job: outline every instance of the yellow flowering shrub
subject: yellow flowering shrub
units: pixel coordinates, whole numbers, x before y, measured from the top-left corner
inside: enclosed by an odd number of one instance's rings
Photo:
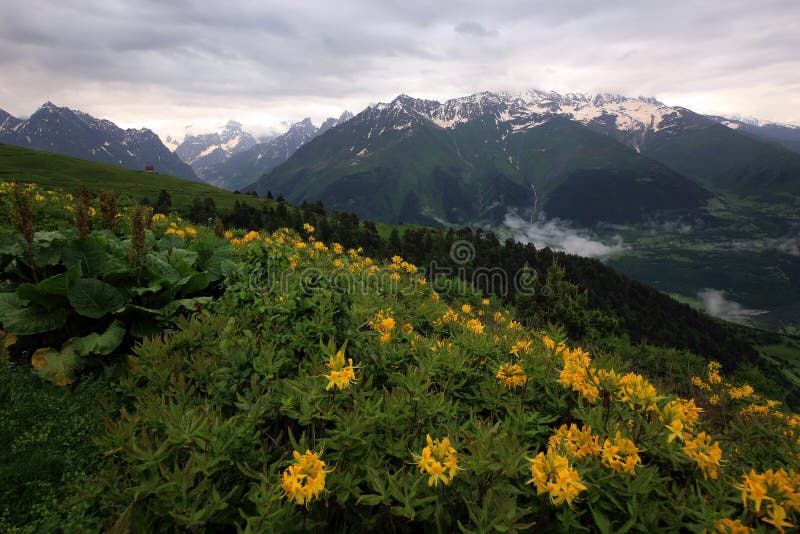
[[[440,481],[445,485],[449,484],[455,476],[459,470],[457,462],[457,451],[451,446],[449,438],[445,437],[441,439],[434,439],[428,434],[426,437],[427,446],[423,448],[421,455],[415,457],[420,473],[429,475],[428,486],[437,486]]]
[[[345,363],[344,349],[339,349],[334,356],[330,356],[328,363],[326,365],[331,372],[323,376],[329,381],[325,390],[330,390],[335,387],[341,390],[347,389],[355,380],[355,369],[352,358],[348,358]]]
[[[539,453],[534,459],[530,460],[531,478],[528,482],[534,484],[538,494],[548,494],[550,501],[557,506],[564,503],[573,506],[580,493],[587,490],[586,485],[582,483],[578,471],[570,465],[567,457],[559,454],[549,448],[547,453]]]
[[[527,381],[527,376],[523,368],[519,364],[513,363],[504,363],[499,368],[496,374],[496,376],[500,383],[509,388],[517,388],[525,385]]]
[[[391,315],[391,309],[385,309],[378,312],[368,323],[371,329],[381,334],[380,339],[380,343],[387,343],[391,341],[392,337],[392,333],[396,324],[394,319]]]
[[[307,450],[305,454],[300,454],[296,449],[293,453],[295,462],[286,469],[283,473],[281,486],[286,498],[298,505],[309,506],[311,500],[317,498],[325,489],[325,480],[326,474],[324,461],[320,460],[319,455]]]

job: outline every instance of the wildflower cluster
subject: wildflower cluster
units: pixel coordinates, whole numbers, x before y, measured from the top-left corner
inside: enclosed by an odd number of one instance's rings
[[[800,473],[791,470],[780,469],[776,470],[770,469],[762,473],[752,470],[743,477],[743,485],[737,486],[741,491],[741,497],[743,505],[758,516],[764,522],[772,525],[783,532],[784,527],[791,528],[796,527],[786,519],[790,513],[800,511]]]
[[[671,442],[676,439],[683,440],[688,432],[691,432],[702,410],[696,406],[694,399],[687,400],[679,398],[667,403],[660,412],[660,419],[666,429],[670,431],[667,442]]]
[[[449,438],[445,437],[440,440],[434,439],[428,434],[426,437],[427,445],[423,448],[421,456],[415,456],[417,466],[421,474],[429,474],[428,486],[436,486],[440,481],[445,485],[449,484],[458,472],[456,450],[451,446]]]
[[[548,494],[551,502],[555,505],[559,505],[565,502],[571,507],[581,492],[586,491],[587,487],[583,483],[577,470],[570,465],[567,457],[559,454],[549,447],[546,453],[540,452],[534,459],[530,460],[531,478],[527,483],[533,483],[537,490],[537,494]]]
[[[504,363],[499,368],[497,372],[496,377],[503,385],[511,389],[523,386],[527,383],[527,376],[523,368],[519,364],[513,363]]]
[[[648,380],[636,373],[630,373],[620,376],[613,371],[594,369],[590,356],[580,348],[572,349],[545,335],[542,340],[552,356],[558,356],[564,363],[558,380],[563,386],[579,393],[581,397],[594,404],[599,401],[601,391],[636,413],[655,415],[661,422],[666,432],[666,443],[683,442],[681,452],[700,469],[704,478],[716,479],[723,455],[720,446],[704,431],[693,435],[701,411],[693,400],[674,399],[664,403],[664,398]],[[622,473],[635,474],[635,468],[641,461],[638,448],[634,442],[617,432],[615,437],[603,440],[602,455],[604,464]],[[723,382],[717,365],[709,365],[709,383],[719,384]]]
[[[612,439],[605,439],[602,448],[602,460],[604,464],[616,471],[631,475],[635,475],[635,467],[642,462],[638,454],[639,450],[633,441],[625,437],[624,438],[618,430]]]
[[[347,365],[345,361],[344,349],[339,349],[330,359],[326,365],[331,372],[324,377],[328,380],[328,384],[325,390],[330,390],[335,387],[341,390],[347,389],[355,380],[355,369],[352,358],[347,358]]]
[[[285,497],[299,505],[309,506],[311,500],[318,497],[325,489],[326,465],[324,461],[320,460],[318,455],[308,450],[302,456],[296,449],[293,453],[295,462],[284,471],[282,479],[282,487]]]
[[[391,317],[391,309],[387,309],[378,312],[368,323],[371,329],[381,334],[380,337],[380,342],[384,344],[390,342],[392,338],[392,333],[396,325],[394,318]]]
[[[548,446],[552,450],[563,451],[571,458],[578,460],[582,460],[586,458],[599,456],[601,452],[598,436],[592,432],[592,427],[583,425],[580,429],[573,423],[568,426],[564,424],[553,434],[549,437]]]
[[[704,431],[699,433],[696,437],[692,438],[690,434],[684,435],[684,446],[683,451],[686,456],[695,461],[702,472],[705,479],[709,478],[716,479],[718,476],[718,470],[722,457],[722,451],[717,442],[712,442],[712,438]]]

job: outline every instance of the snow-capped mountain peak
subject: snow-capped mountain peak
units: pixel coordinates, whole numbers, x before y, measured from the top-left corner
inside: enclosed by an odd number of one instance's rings
[[[682,113],[682,109],[667,106],[654,98],[648,97],[631,98],[615,94],[568,93],[564,94],[536,89],[514,92],[482,92],[463,97],[448,100],[443,103],[430,100],[416,99],[403,93],[389,103],[379,103],[365,110],[366,115],[378,121],[375,127],[380,132],[409,129],[421,121],[429,121],[442,128],[451,129],[477,119],[493,119],[499,127],[513,133],[537,127],[557,117],[565,117],[606,133],[613,133],[617,137],[624,138],[634,147],[638,146],[646,136],[673,126]]]
[[[217,132],[197,135],[187,135],[181,143],[175,147],[174,151],[182,160],[192,166],[195,171],[202,175],[203,169],[215,164],[220,163],[236,153],[250,149],[257,144],[255,137],[242,129],[242,125],[238,122],[230,120],[225,125],[221,132]]]

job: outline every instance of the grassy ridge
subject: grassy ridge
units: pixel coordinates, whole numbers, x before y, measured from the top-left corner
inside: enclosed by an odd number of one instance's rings
[[[260,205],[261,201],[248,195],[240,195],[208,185],[159,174],[149,174],[108,164],[100,163],[8,145],[0,144],[0,180],[11,181],[15,180],[35,183],[46,187],[59,188],[75,193],[81,183],[93,191],[106,189],[129,194],[135,199],[139,200],[145,198],[155,201],[161,189],[167,190],[171,194],[173,207],[181,211],[188,211],[191,207],[194,199],[212,198],[217,208],[225,212],[231,211],[236,200],[253,205]]]

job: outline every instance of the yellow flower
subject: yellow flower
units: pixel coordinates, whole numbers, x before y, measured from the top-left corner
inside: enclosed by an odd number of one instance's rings
[[[568,428],[564,423],[549,439],[547,447],[559,452],[563,450],[568,456],[577,460],[581,460],[586,457],[595,456],[599,456],[601,452],[598,436],[592,433],[592,428],[589,426],[582,426],[579,430],[576,424],[572,423]]]
[[[166,217],[165,215],[160,213],[155,213],[151,218],[152,222],[159,222],[165,219]]]
[[[794,525],[785,520],[787,516],[786,510],[780,505],[776,503],[768,504],[768,516],[762,518],[762,521],[771,524],[781,532],[783,533],[784,531],[783,527],[794,527]]]
[[[462,312],[469,315],[470,314],[472,313],[472,309],[471,305],[467,304],[463,304],[461,307]]]
[[[554,340],[552,340],[548,335],[543,335],[542,340],[546,348],[554,355],[558,355],[566,349],[566,345],[564,343],[560,343],[556,344]]]
[[[727,390],[728,395],[733,399],[744,399],[749,397],[753,395],[755,389],[751,386],[746,384],[740,387],[732,387]]]
[[[229,240],[233,238],[233,232],[229,230],[226,230],[224,233],[224,237]]]
[[[414,330],[412,325],[409,323],[405,323],[403,326],[403,331],[406,335],[410,335],[412,334]]]
[[[577,470],[569,465],[568,458],[548,449],[547,453],[540,453],[531,461],[531,472],[532,478],[526,483],[534,483],[538,494],[548,493],[551,501],[554,505],[559,505],[565,502],[571,507],[577,496],[588,488],[581,481]]]
[[[344,350],[339,350],[335,356],[331,356],[326,366],[332,371],[327,375],[323,375],[329,382],[325,390],[330,390],[335,387],[341,390],[347,389],[355,379],[355,373],[352,358],[348,359],[348,365],[345,365]]]
[[[318,455],[308,450],[302,455],[296,450],[292,452],[296,461],[283,472],[282,488],[285,497],[300,505],[308,506],[311,500],[318,497],[325,487],[325,462],[319,459]]]
[[[331,246],[332,251],[336,254],[338,255],[342,254],[344,250],[342,245],[338,243],[333,243]]]
[[[483,324],[477,319],[470,319],[466,324],[467,328],[474,333],[479,334],[483,334],[484,330]]]
[[[176,229],[171,227],[170,227],[166,229],[165,234],[174,234],[176,233]]]
[[[197,233],[196,229],[192,227],[188,227],[184,229],[184,230],[187,236],[191,237],[195,237]]]
[[[717,442],[711,443],[712,438],[705,432],[700,432],[695,439],[685,438],[683,451],[686,456],[695,461],[702,471],[704,478],[718,479],[718,468],[722,456],[722,452]]]
[[[391,341],[391,335],[396,325],[395,321],[391,316],[391,309],[387,309],[378,312],[368,323],[371,328],[381,334],[380,341],[382,344]]]
[[[628,403],[633,410],[639,407],[642,409],[656,405],[657,401],[662,397],[657,394],[656,389],[642,376],[635,373],[628,373],[619,380],[620,391],[618,393],[619,400]]]
[[[532,340],[517,340],[512,346],[509,353],[517,357],[521,357],[521,353],[530,353],[532,344]]]
[[[255,231],[249,231],[242,239],[243,243],[248,243],[253,241],[259,238],[260,236],[259,232]]]
[[[315,229],[312,225],[308,223],[304,223],[303,225],[303,229],[310,234],[313,233],[314,233]]]
[[[618,430],[613,440],[605,439],[602,450],[602,459],[603,463],[618,472],[623,472],[632,475],[636,475],[635,468],[641,461],[638,454],[639,450],[633,441],[627,438],[622,437]]]
[[[707,380],[709,384],[722,384],[722,379],[719,372],[721,368],[721,363],[714,361],[708,363],[707,368]]]
[[[434,325],[439,326],[447,324],[458,323],[459,315],[449,308],[440,318],[438,318],[434,321]]]
[[[719,519],[715,524],[714,532],[718,534],[749,534],[753,530],[749,527],[742,524],[740,520],[733,520],[726,518],[722,519]]]
[[[490,304],[490,300],[486,298],[485,298],[481,300],[483,306],[488,306]]]
[[[421,474],[430,474],[428,486],[437,486],[440,481],[446,485],[453,479],[459,469],[457,465],[457,451],[451,446],[449,438],[445,437],[440,440],[434,439],[428,434],[426,437],[427,445],[423,450],[421,456],[414,455],[416,462]]]
[[[578,392],[583,398],[593,403],[599,401],[599,391],[595,384],[589,380],[589,367],[591,360],[586,352],[581,349],[571,350],[565,347],[563,348],[555,348],[564,360],[564,366],[559,377],[559,382],[566,388],[570,388],[574,391]],[[555,347],[555,343],[551,346]]]
[[[684,436],[684,432],[690,432],[698,419],[701,411],[695,404],[694,399],[688,401],[678,398],[667,403],[661,413],[661,420],[669,431],[668,442],[672,442],[675,439],[683,440]]]
[[[785,508],[800,510],[800,476],[796,471],[776,470],[770,469],[761,474],[753,470],[743,476],[743,485],[735,486],[741,490],[741,496],[743,505],[757,514],[762,515],[762,504],[766,504],[766,509],[769,515],[764,521],[772,524],[779,528],[777,523],[782,523],[786,517]],[[785,524],[781,526],[793,526]]]
[[[527,381],[527,376],[523,368],[517,364],[505,363],[499,366],[496,377],[501,383],[510,389],[522,386],[524,386]]]

